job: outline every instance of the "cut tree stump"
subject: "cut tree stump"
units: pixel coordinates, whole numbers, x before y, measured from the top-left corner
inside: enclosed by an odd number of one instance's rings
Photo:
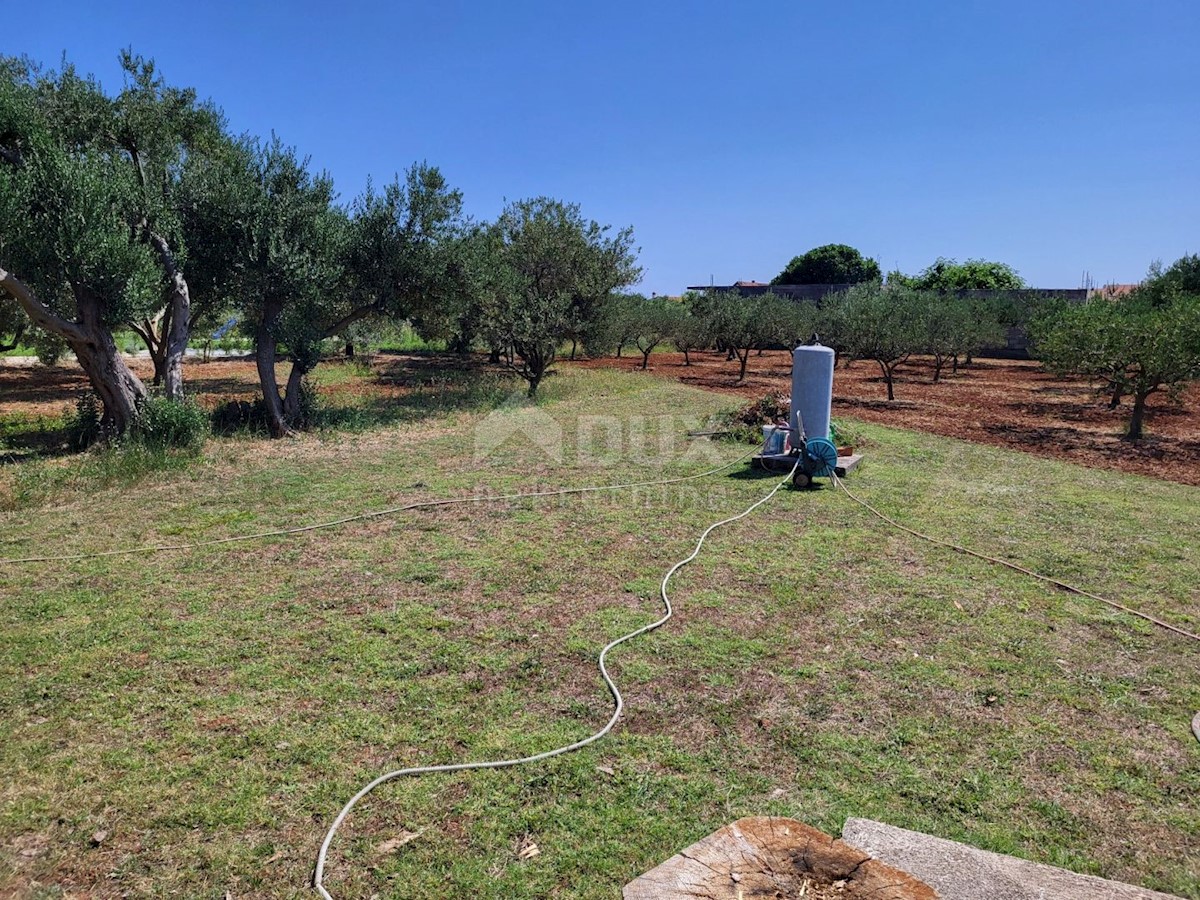
[[[746,817],[726,826],[624,886],[623,900],[815,900],[868,900],[937,900],[937,893],[925,883],[799,821],[781,817]]]

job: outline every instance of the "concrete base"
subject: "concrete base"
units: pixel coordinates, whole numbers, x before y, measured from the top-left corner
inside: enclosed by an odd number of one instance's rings
[[[747,817],[725,826],[627,884],[622,893],[623,900],[770,900],[777,898],[836,898],[840,900],[938,900],[931,887],[799,821],[782,817]]]
[[[1171,895],[973,848],[963,844],[863,819],[849,818],[844,825],[842,841],[897,869],[910,873],[936,890],[941,900],[1179,900]]]
[[[795,457],[779,454],[781,455],[756,455],[751,458],[751,465],[779,474],[787,474],[795,466]],[[863,454],[854,454],[849,456],[839,456],[837,466],[837,472],[840,478],[850,472],[859,465],[863,458]]]

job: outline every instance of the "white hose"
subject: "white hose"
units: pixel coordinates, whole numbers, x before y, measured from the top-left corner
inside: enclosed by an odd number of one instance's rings
[[[596,732],[576,742],[529,756],[503,760],[483,761],[405,768],[383,774],[364,786],[346,803],[330,826],[318,852],[313,881],[314,886],[324,900],[334,900],[323,884],[326,858],[330,845],[342,823],[358,802],[384,783],[404,776],[440,772],[504,768],[537,762],[580,749],[599,740],[611,731],[621,716],[624,706],[623,698],[606,665],[607,654],[614,648],[627,641],[660,627],[673,617],[673,609],[667,591],[668,582],[676,572],[696,558],[709,534],[721,526],[740,520],[771,499],[793,475],[802,458],[798,456],[791,472],[768,493],[741,512],[712,524],[703,531],[691,553],[674,564],[665,574],[659,587],[664,613],[661,618],[613,640],[602,649],[598,657],[598,663],[601,674],[613,698],[614,710],[606,724]]]

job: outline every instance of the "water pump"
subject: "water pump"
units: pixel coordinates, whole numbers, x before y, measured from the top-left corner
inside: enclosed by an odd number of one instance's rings
[[[830,436],[830,427],[835,351],[815,342],[798,347],[793,352],[792,385],[789,420],[787,424],[764,426],[764,447],[753,459],[755,465],[773,471],[794,471],[793,485],[799,489],[811,486],[814,478],[845,474],[845,469],[839,465],[838,451]]]

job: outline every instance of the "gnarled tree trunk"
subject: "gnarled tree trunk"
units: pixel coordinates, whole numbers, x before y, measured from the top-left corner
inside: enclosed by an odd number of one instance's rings
[[[106,431],[116,434],[124,434],[135,424],[141,404],[146,396],[146,390],[142,382],[129,368],[120,354],[111,333],[104,329],[89,329],[81,339],[68,339],[68,343],[88,377],[92,387],[103,405],[102,425]]]
[[[183,362],[190,336],[191,314],[190,289],[165,239],[156,233],[148,232],[148,240],[158,254],[170,284],[170,297],[168,303],[168,322],[164,322],[162,365],[161,375],[166,396],[170,399],[181,399],[183,395]],[[156,377],[159,368],[156,360]]]
[[[124,433],[136,423],[140,405],[146,396],[145,386],[129,368],[120,354],[110,330],[103,322],[100,299],[84,285],[73,286],[79,321],[64,319],[42,303],[28,286],[12,273],[0,266],[0,286],[13,297],[35,325],[62,338],[71,348],[103,405],[103,427],[114,435]]]
[[[77,323],[79,335],[64,336],[100,399],[104,408],[102,427],[116,434],[123,434],[135,424],[140,406],[147,396],[145,386],[129,368],[119,351],[110,329],[103,323],[100,299],[89,289],[81,285],[73,286],[79,318]]]

